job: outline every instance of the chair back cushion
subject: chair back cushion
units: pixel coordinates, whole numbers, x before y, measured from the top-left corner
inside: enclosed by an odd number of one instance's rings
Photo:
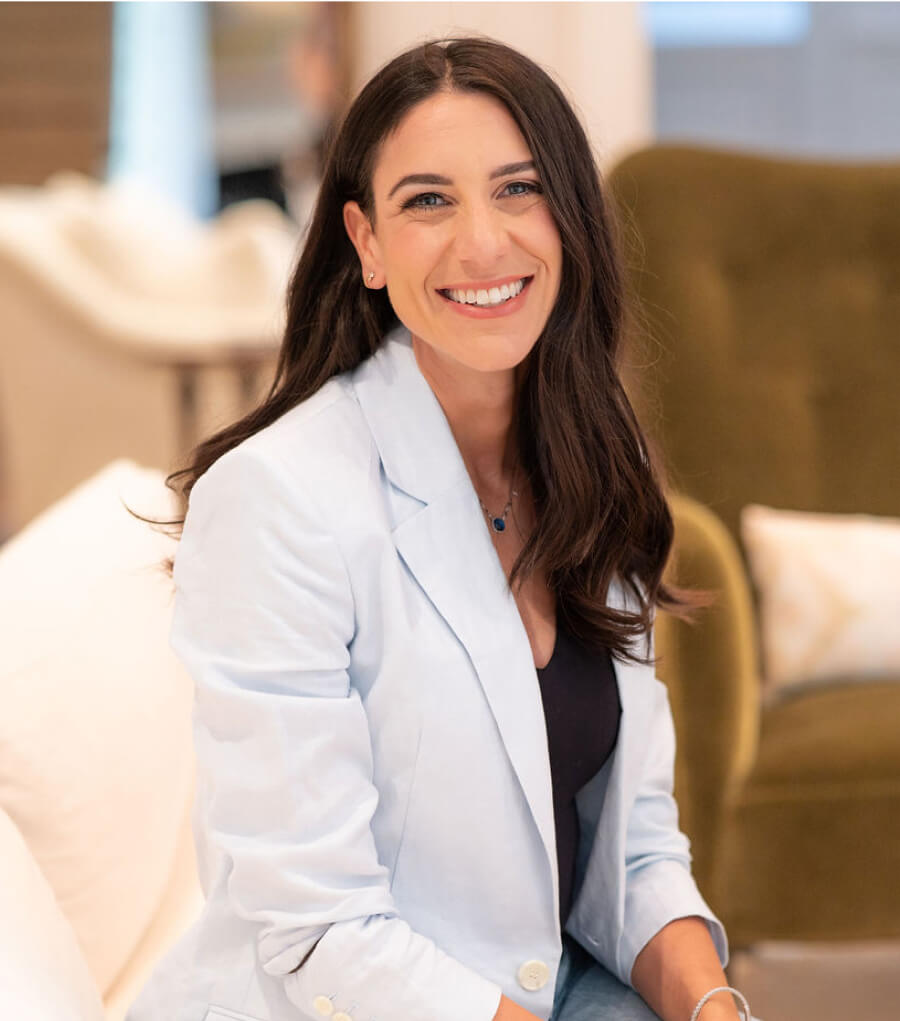
[[[630,271],[650,339],[631,349],[629,363],[641,416],[660,443],[670,467],[673,483],[719,513],[738,540],[740,509],[750,502],[795,510],[900,515],[900,356],[900,163],[857,165],[781,159],[677,146],[659,146],[632,154],[615,168],[610,181],[624,219]]]

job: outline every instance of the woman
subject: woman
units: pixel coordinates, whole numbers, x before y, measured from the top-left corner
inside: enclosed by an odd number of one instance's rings
[[[290,291],[288,326],[273,393],[253,415],[205,443],[183,477],[190,504],[176,561],[173,645],[196,679],[197,842],[207,906],[199,921],[161,967],[130,1014],[131,1021],[326,1018],[336,1021],[480,1021],[539,1018],[681,1019],[737,1019],[724,985],[725,934],[695,888],[672,796],[673,731],[665,693],[647,664],[653,609],[678,602],[660,582],[673,526],[614,367],[625,324],[621,281],[609,212],[584,133],[559,89],[539,67],[507,47],[481,38],[420,45],[388,64],[357,97],[333,144],[312,225]]]

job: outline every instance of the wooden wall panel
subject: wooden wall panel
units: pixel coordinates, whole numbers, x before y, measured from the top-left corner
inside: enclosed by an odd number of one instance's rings
[[[0,184],[40,184],[56,170],[71,169],[98,176],[103,174],[107,152],[111,58],[112,3],[29,3],[0,3]]]

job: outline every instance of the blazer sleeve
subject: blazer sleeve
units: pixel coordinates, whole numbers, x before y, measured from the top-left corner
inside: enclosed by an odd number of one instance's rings
[[[653,699],[650,729],[646,736],[647,757],[636,797],[627,819],[625,841],[625,883],[624,926],[619,943],[615,969],[623,982],[629,983],[634,961],[645,945],[669,922],[682,917],[699,916],[705,919],[723,968],[728,962],[728,946],[724,929],[701,895],[691,874],[689,841],[678,826],[678,809],[673,795],[674,779],[675,731],[666,687],[656,679],[652,684]]]
[[[315,999],[328,996],[339,1011],[354,1003],[356,1016],[428,1021],[487,1021],[497,1011],[500,989],[442,951],[398,917],[384,864],[379,861],[370,825],[378,800],[366,713],[348,672],[355,617],[352,588],[341,551],[310,494],[311,482],[246,442],[220,458],[194,486],[175,566],[176,597],[171,643],[195,679],[195,739],[199,792],[194,820],[205,887],[223,891],[234,914],[258,925],[257,955],[264,972],[284,979],[286,995],[303,1012],[316,1018]]]

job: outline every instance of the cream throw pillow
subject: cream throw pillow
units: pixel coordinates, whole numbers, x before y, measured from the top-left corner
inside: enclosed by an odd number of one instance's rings
[[[766,686],[770,691],[809,681],[855,681],[878,678],[900,680],[900,519],[853,515],[830,515],[778,510],[751,504],[742,511],[741,530],[752,577],[759,598],[762,650]]]
[[[167,646],[174,586],[158,565],[176,544],[126,513],[122,500],[141,513],[168,517],[175,511],[161,474],[121,460],[106,468],[36,519],[0,550],[0,688],[3,698],[0,720],[0,806],[16,825],[75,934],[98,988],[103,994],[128,961],[157,909],[169,878],[193,778],[190,714],[192,691],[190,679]]]

